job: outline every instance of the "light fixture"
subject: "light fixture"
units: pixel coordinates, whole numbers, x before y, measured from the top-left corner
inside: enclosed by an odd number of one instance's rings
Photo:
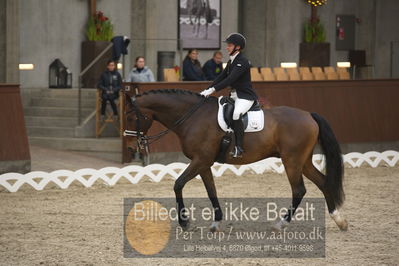
[[[19,64],[19,70],[33,70],[34,68],[34,64]]]
[[[351,66],[350,62],[337,62],[337,67],[343,68],[347,68],[351,67]]]
[[[295,68],[297,67],[297,63],[295,62],[281,62],[280,65],[282,68]]]
[[[117,65],[117,69],[122,69],[123,68],[123,64],[122,63],[118,63]]]
[[[327,0],[306,0],[308,4],[316,7],[321,6],[327,3]]]

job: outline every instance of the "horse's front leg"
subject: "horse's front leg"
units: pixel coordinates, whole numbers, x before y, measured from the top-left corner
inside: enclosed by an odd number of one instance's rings
[[[204,168],[203,164],[202,166],[200,161],[193,160],[183,173],[181,174],[175,182],[174,189],[176,200],[178,214],[178,218],[180,226],[185,230],[188,228],[189,224],[189,218],[186,214],[185,206],[184,205],[182,191],[186,183],[192,179],[202,171],[207,168]]]
[[[211,171],[211,167],[199,173],[205,186],[207,191],[208,196],[211,202],[214,209],[215,214],[214,218],[215,217],[214,221],[210,227],[210,232],[220,231],[220,221],[222,220],[223,216],[222,210],[221,210],[217,196],[217,193],[215,185],[213,176]]]

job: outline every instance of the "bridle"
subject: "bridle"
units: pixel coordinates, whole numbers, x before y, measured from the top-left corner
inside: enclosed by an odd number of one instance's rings
[[[132,109],[124,113],[126,116],[132,112],[136,112],[136,130],[124,130],[123,136],[128,136],[137,137],[138,145],[142,148],[146,145],[148,145],[158,140],[163,136],[167,134],[171,131],[175,129],[182,124],[192,115],[198,110],[201,105],[205,102],[207,98],[203,97],[200,102],[195,105],[174,123],[172,127],[157,134],[152,136],[146,136],[140,127],[141,121],[140,117],[146,120],[150,119],[142,113],[139,108],[136,102],[136,96],[131,97]]]

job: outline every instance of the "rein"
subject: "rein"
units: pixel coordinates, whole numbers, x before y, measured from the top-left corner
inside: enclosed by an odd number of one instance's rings
[[[123,136],[130,136],[137,137],[139,145],[141,146],[144,144],[150,144],[158,140],[162,137],[182,124],[192,115],[193,115],[206,100],[206,97],[203,98],[187,112],[174,123],[172,127],[152,136],[148,136],[144,135],[144,132],[140,131],[140,116],[147,120],[147,117],[142,113],[137,105],[135,95],[131,99],[133,107],[130,111],[125,113],[126,115],[130,113],[135,111],[137,113],[136,126],[137,130],[133,131],[127,130],[124,131]]]

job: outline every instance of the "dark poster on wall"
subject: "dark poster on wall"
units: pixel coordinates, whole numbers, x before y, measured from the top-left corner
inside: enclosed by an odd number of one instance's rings
[[[220,49],[221,17],[221,0],[178,0],[179,5],[178,20],[178,39],[182,40],[183,49],[197,48],[198,49]]]
[[[356,19],[354,15],[337,15],[336,18],[336,50],[354,50],[355,48],[355,25]]]

